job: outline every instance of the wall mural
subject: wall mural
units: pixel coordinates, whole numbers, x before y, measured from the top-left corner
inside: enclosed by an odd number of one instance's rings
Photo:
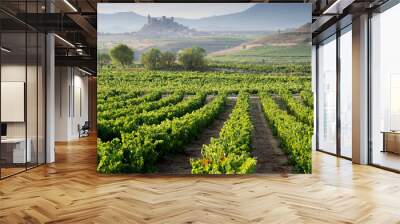
[[[98,10],[98,173],[208,174],[293,173],[311,173],[311,150],[313,130],[313,99],[311,89],[311,4],[274,4],[254,3],[232,4],[214,3],[212,7],[205,3],[192,4],[100,3]]]

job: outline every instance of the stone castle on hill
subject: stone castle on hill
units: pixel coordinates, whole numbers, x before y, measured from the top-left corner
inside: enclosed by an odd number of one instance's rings
[[[174,23],[174,17],[168,18],[166,16],[162,16],[160,19],[156,18],[152,18],[149,14],[147,17],[148,18],[147,22],[149,25],[156,24],[170,24]]]
[[[197,31],[174,21],[174,17],[170,17],[170,18],[163,16],[159,18],[149,16],[148,14],[147,18],[147,22],[139,31],[135,33],[136,36],[141,37],[151,37],[155,38],[160,37],[187,37],[200,34]]]

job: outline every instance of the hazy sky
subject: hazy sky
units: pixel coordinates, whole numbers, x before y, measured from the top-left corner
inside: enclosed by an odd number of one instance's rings
[[[243,11],[255,5],[255,3],[234,3],[236,4],[228,3],[206,3],[208,4],[200,3],[133,3],[98,3],[98,12],[101,13],[131,12],[134,12],[141,15],[146,16],[149,14],[156,17],[165,16],[172,17],[170,16],[185,18],[199,18],[212,16],[229,14]]]

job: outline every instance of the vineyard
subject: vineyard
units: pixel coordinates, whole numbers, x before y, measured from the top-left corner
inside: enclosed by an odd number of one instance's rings
[[[155,173],[210,174],[240,174],[278,172],[311,173],[311,141],[313,130],[313,101],[310,83],[310,66],[305,64],[291,64],[275,66],[269,65],[256,66],[236,64],[217,64],[209,64],[213,70],[201,71],[151,71],[140,68],[100,68],[98,78],[98,171],[104,173]]]

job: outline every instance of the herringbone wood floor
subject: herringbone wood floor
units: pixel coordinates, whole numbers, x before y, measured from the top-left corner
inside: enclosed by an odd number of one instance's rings
[[[0,181],[0,223],[178,223],[349,223],[400,223],[400,175],[368,166],[352,165],[350,161],[339,159],[319,152],[314,153],[314,175],[291,175],[287,177],[276,175],[268,175],[233,177],[187,177],[125,176],[121,175],[105,176],[97,174],[95,170],[96,157],[95,138],[88,138],[81,141],[57,145],[57,163],[40,167],[10,178]]]

